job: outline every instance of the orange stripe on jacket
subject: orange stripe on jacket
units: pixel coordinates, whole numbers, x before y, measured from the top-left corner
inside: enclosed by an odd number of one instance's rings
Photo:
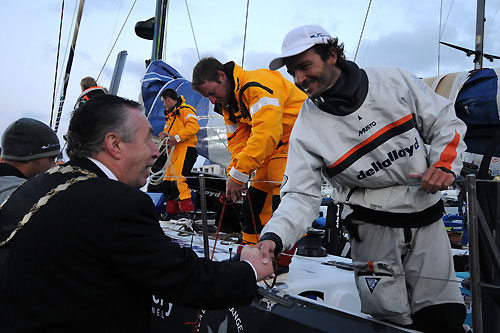
[[[451,170],[451,166],[454,160],[456,159],[457,155],[457,147],[459,143],[460,139],[460,135],[455,129],[455,135],[451,142],[449,143],[443,151],[440,156],[440,160],[436,163],[433,166],[437,168],[440,167],[447,168],[445,169]]]
[[[368,263],[368,267],[370,271],[370,272],[374,273],[375,272],[373,264],[373,261],[369,261]]]
[[[412,114],[410,114],[392,123],[385,126],[379,130],[362,142],[355,146],[345,154],[342,157],[328,168],[332,168],[336,166],[342,162],[356,151],[361,148],[368,144],[388,131],[404,123],[412,118]]]

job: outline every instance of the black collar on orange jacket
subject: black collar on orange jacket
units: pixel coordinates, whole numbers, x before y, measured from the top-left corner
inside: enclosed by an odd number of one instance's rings
[[[234,72],[235,64],[232,60],[223,65],[223,70],[227,77],[228,82],[229,80],[231,90],[231,94],[229,103],[226,107],[229,111],[229,116],[230,120],[234,123],[236,123],[237,118],[235,116],[235,112],[236,114],[239,110],[239,105],[234,92],[235,91],[235,87]]]
[[[168,110],[164,110],[165,119],[171,115],[171,113],[175,111],[174,116],[179,115],[180,115],[179,107],[182,103],[182,99],[183,98],[179,97],[175,105],[173,106]]]

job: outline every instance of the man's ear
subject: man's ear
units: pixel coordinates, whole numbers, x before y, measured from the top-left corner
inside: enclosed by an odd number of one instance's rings
[[[227,80],[227,77],[225,72],[221,70],[218,70],[218,77],[221,82],[223,82]]]
[[[122,150],[122,146],[123,142],[119,136],[116,133],[110,132],[105,135],[104,142],[104,147],[106,151],[116,159],[120,159],[121,158]]]
[[[328,65],[332,66],[332,67],[336,65],[337,59],[337,54],[336,50],[332,49],[330,57],[327,60]]]

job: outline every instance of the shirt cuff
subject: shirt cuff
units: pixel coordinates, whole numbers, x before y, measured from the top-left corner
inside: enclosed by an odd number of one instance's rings
[[[252,268],[254,272],[256,281],[258,280],[257,272],[253,265],[249,262],[251,261],[245,260],[243,261],[246,262],[252,267]]]
[[[247,183],[250,177],[250,176],[243,173],[235,169],[235,167],[231,167],[233,168],[229,171],[229,175],[236,180],[242,183]]]

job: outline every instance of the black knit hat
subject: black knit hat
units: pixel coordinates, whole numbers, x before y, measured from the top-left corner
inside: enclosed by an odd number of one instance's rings
[[[28,118],[21,118],[9,125],[3,134],[1,142],[1,155],[2,159],[18,161],[27,161],[47,157],[56,157],[60,151],[60,146],[58,137],[52,129],[44,123],[34,119]]]

